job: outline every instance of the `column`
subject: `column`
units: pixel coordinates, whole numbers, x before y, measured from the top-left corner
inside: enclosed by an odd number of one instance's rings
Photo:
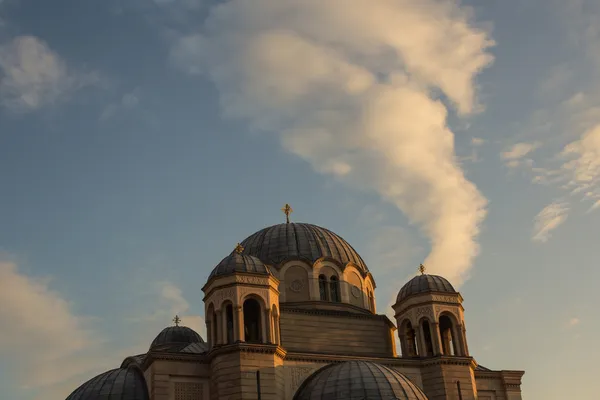
[[[274,316],[274,328],[275,338],[276,344],[280,345],[281,344],[280,331],[280,325],[279,316],[277,315],[278,316]]]
[[[207,330],[207,339],[209,343],[209,348],[213,348],[215,344],[214,341],[212,334],[212,327],[211,320],[207,320],[206,322]]]
[[[458,326],[453,325],[451,329],[452,340],[454,345],[455,345],[455,355],[460,356],[464,356],[464,352],[463,348],[462,339],[461,328]]]
[[[271,326],[271,311],[272,310],[268,309],[264,311],[263,326],[264,327],[262,335],[262,342],[265,343],[272,343]]]
[[[402,357],[407,357],[411,356],[409,353],[408,347],[406,341],[407,343],[407,337],[405,334],[401,334],[399,333],[398,335],[400,343]]]
[[[469,356],[468,343],[467,345],[466,334],[466,329],[464,325],[460,324],[458,325],[457,326],[457,332],[458,330],[461,346],[461,355],[464,356]]]
[[[417,343],[418,351],[418,355],[421,357],[425,357],[427,353],[426,348],[423,330],[421,324],[420,324],[416,326],[415,334]]]
[[[217,345],[221,345],[223,344],[221,331],[222,327],[222,321],[221,323],[222,315],[222,309],[215,311],[216,319],[214,328],[215,344]]]
[[[234,327],[235,331],[234,332],[234,340],[236,341],[240,341],[244,342],[245,340],[244,330],[243,309],[241,306],[235,306]]]
[[[439,355],[444,354],[443,349],[442,342],[443,338],[441,336],[438,322],[434,322],[430,324],[430,329],[432,330],[431,335],[432,335],[434,350],[433,348],[434,355]]]

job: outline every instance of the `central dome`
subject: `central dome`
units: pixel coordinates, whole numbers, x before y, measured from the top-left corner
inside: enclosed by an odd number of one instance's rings
[[[315,225],[302,223],[283,223],[265,228],[248,237],[241,243],[244,248],[243,254],[255,256],[267,264],[278,265],[288,260],[299,259],[307,261],[311,264],[321,258],[332,259],[344,265],[350,262],[356,265],[364,274],[368,273],[368,268],[358,253],[346,241],[336,234],[324,228]]]

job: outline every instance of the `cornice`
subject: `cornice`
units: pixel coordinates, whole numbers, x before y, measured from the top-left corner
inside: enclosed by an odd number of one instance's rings
[[[140,366],[142,370],[146,370],[154,361],[162,360],[191,362],[205,364],[210,363],[206,353],[198,354],[194,353],[174,352],[158,352],[150,351],[146,356]]]
[[[375,314],[368,312],[354,313],[350,311],[346,311],[326,309],[308,309],[291,307],[285,303],[281,303],[280,306],[282,312],[299,313],[311,315],[323,315],[335,317],[344,317],[358,319],[382,319],[389,320],[386,315]],[[360,309],[360,311],[365,311],[367,310]],[[307,304],[312,302],[306,302]],[[319,303],[318,301],[313,303]],[[344,305],[349,305],[344,303]]]
[[[237,352],[244,353],[249,353],[270,354],[275,355],[283,360],[286,356],[287,353],[285,349],[278,345],[272,344],[255,344],[239,342],[233,344],[216,347],[212,349],[208,354],[208,358],[211,362],[216,357],[223,355]]]

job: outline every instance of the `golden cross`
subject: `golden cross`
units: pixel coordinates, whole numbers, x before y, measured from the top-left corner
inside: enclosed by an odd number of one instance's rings
[[[239,243],[238,243],[235,248],[235,252],[239,253],[237,254],[242,254],[243,250],[244,252],[244,247]]]
[[[424,274],[426,269],[424,265],[422,264],[421,263],[419,267],[419,271],[420,271],[422,275]]]
[[[179,324],[181,321],[181,320],[177,314],[172,321],[175,323],[175,326],[179,326]]]
[[[289,215],[293,212],[293,210],[290,205],[286,203],[284,207],[280,210],[283,211],[286,216],[286,223],[290,223]]]

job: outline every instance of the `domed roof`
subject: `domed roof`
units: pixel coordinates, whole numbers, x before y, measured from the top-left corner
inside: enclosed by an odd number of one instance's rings
[[[354,263],[365,274],[369,271],[363,260],[350,244],[336,234],[324,228],[315,225],[303,223],[283,223],[265,228],[248,237],[241,243],[244,248],[243,254],[254,255],[267,264],[276,265],[289,259],[304,259],[312,264],[320,258],[325,257],[335,260],[344,265],[350,262]]]
[[[91,379],[83,384],[68,396],[66,400],[149,400],[147,386],[143,374],[139,368],[135,367],[113,369],[101,374]]]
[[[233,251],[230,255],[224,258],[211,272],[208,279],[209,279],[215,276],[219,276],[228,275],[237,272],[253,273],[256,274],[270,275],[271,273],[270,269],[259,259],[251,255],[242,254],[237,251]]]
[[[156,337],[151,344],[150,349],[157,349],[162,346],[166,345],[179,344],[204,343],[204,341],[199,334],[189,327],[181,326],[171,326],[162,330]]]
[[[425,394],[405,376],[394,370],[379,364],[363,361],[349,361],[339,364],[330,364],[320,369],[307,378],[296,392],[293,400],[337,400],[358,399],[381,400],[427,400]]]
[[[434,292],[457,293],[448,280],[440,276],[426,274],[422,274],[413,278],[402,287],[397,296],[397,302],[401,301],[412,295],[427,292]]]

